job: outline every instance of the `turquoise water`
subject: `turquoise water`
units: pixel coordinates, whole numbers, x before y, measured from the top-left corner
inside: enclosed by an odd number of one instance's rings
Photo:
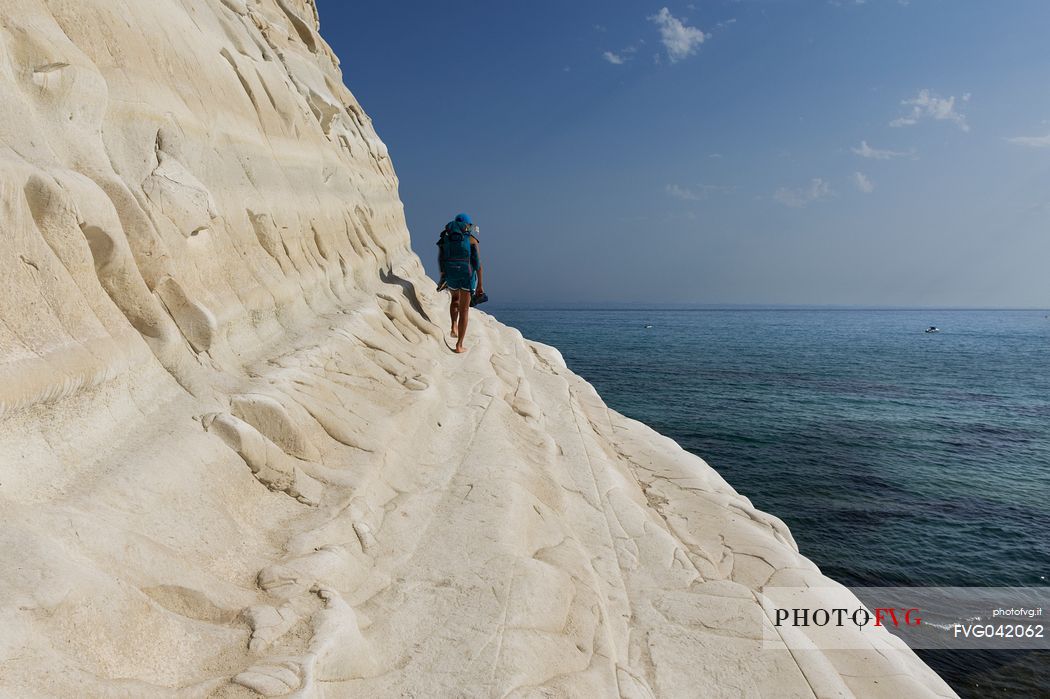
[[[703,458],[758,507],[780,516],[790,527],[800,547],[830,577],[854,586],[1047,586],[1050,575],[1050,312],[1042,311],[714,310],[579,310],[495,307],[489,311],[530,338],[558,347],[571,368],[592,383],[612,408],[646,423]],[[1050,696],[1050,658],[1044,653],[926,653],[921,654],[963,697]],[[942,329],[934,335],[922,331],[932,324]]]

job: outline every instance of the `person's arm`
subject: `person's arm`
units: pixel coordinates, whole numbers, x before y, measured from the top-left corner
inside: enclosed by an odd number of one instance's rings
[[[446,273],[445,270],[445,247],[442,243],[442,240],[439,240],[437,244],[439,253],[438,258],[439,270],[441,278],[441,281],[443,281]]]
[[[476,293],[479,294],[483,293],[483,275],[479,252],[479,245],[477,239],[472,236],[471,241],[471,264],[477,272],[477,286]]]

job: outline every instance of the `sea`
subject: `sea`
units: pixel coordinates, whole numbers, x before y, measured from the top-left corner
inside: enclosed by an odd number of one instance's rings
[[[848,586],[1047,587],[1050,574],[1050,310],[736,308],[581,308],[492,306],[484,309],[528,338],[558,347],[570,368],[592,384],[610,407],[655,428],[705,460],[756,506],[785,520],[803,553],[828,576]],[[1050,697],[1050,651],[917,651],[963,697]]]

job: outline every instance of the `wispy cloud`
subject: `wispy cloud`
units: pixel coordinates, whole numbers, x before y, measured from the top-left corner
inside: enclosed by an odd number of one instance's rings
[[[1018,145],[1034,148],[1045,148],[1050,147],[1050,134],[1043,136],[1037,136],[1033,137],[1029,136],[1014,137],[1005,139],[1009,142]]]
[[[880,160],[886,160],[913,155],[913,152],[902,152],[890,150],[873,148],[864,140],[862,140],[860,146],[851,149],[853,153],[865,158]]]
[[[703,198],[700,193],[676,184],[670,184],[666,186],[666,192],[673,197],[688,201],[696,201]]]
[[[840,7],[855,6],[863,6],[869,4],[869,0],[827,0],[829,5]],[[910,5],[911,0],[896,0],[896,4],[903,7],[906,7]]]
[[[657,25],[670,62],[675,63],[695,53],[699,47],[709,36],[699,29],[685,24],[682,20],[673,16],[667,7],[662,7],[658,13],[647,18]]]
[[[870,193],[874,191],[875,186],[869,178],[863,173],[858,171],[853,174],[854,184],[858,190],[864,193]]]
[[[800,188],[792,188],[780,187],[774,194],[774,199],[783,205],[794,208],[802,208],[811,203],[826,199],[834,194],[829,183],[821,178],[813,178],[808,186]]]
[[[694,186],[683,186],[676,184],[669,184],[664,188],[668,195],[686,201],[700,201],[708,199],[712,194],[727,193],[732,192],[734,188],[727,186],[701,184]]]
[[[954,95],[944,98],[934,94],[928,89],[921,89],[914,98],[903,100],[900,104],[911,108],[909,113],[891,121],[889,125],[893,127],[900,127],[913,125],[922,119],[947,120],[956,124],[964,132],[971,130],[964,115],[956,110],[956,99]],[[958,100],[964,104],[970,100],[970,93],[966,93]]]
[[[604,60],[614,65],[621,65],[633,58],[637,51],[637,46],[632,45],[623,49],[618,52],[608,51],[603,52],[602,56]]]

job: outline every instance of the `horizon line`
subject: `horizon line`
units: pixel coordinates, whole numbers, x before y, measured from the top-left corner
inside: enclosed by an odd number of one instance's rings
[[[598,302],[577,302],[573,303],[546,301],[499,301],[488,306],[495,310],[505,308],[509,309],[534,307],[550,310],[745,310],[870,310],[893,311],[1027,311],[1050,312],[1050,307],[1034,306],[957,306],[941,305],[921,306],[891,305],[801,304],[769,304],[765,303],[735,304],[722,303],[704,304],[683,302],[679,303],[625,302],[618,301]]]

